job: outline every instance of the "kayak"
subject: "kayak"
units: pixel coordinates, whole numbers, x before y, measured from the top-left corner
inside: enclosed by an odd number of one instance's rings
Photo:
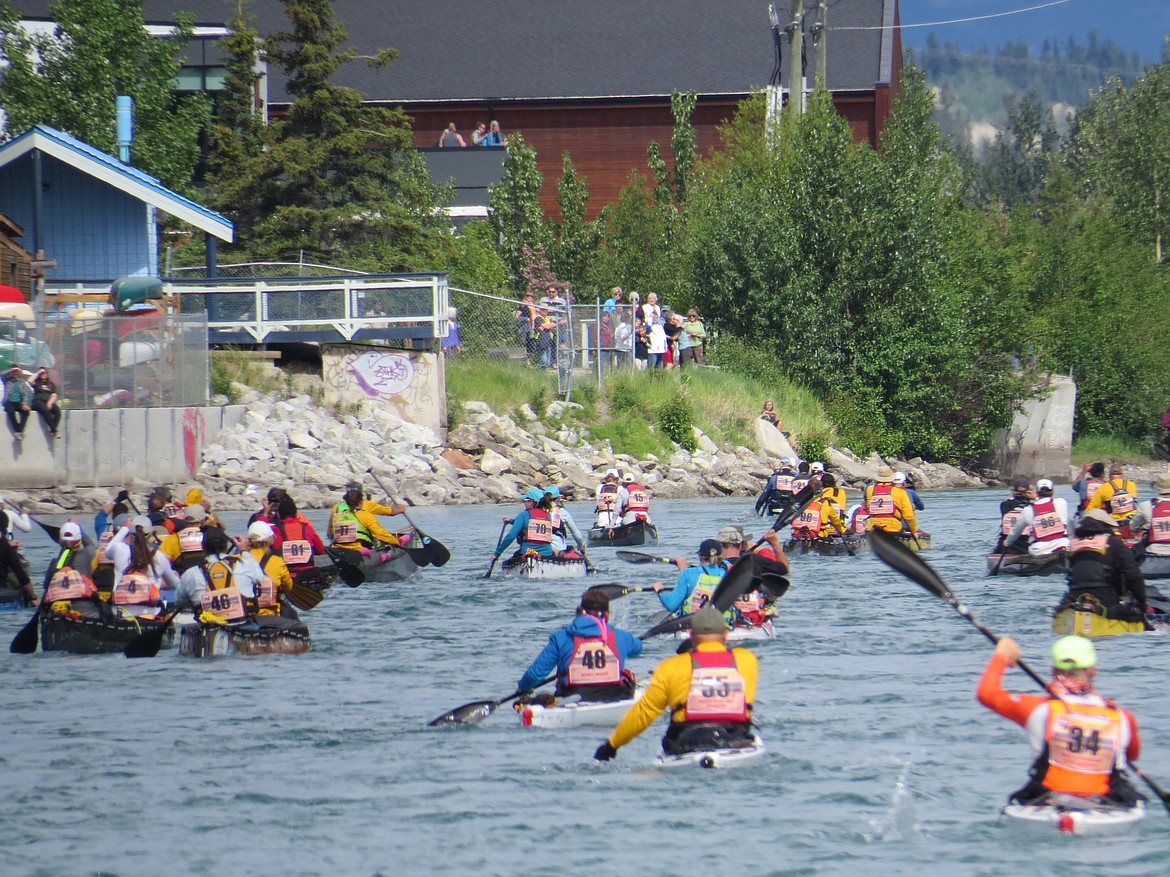
[[[766,747],[761,737],[756,733],[738,747],[698,750],[676,755],[669,755],[663,752],[658,755],[656,761],[658,767],[665,768],[696,767],[714,769],[734,768],[750,764],[763,758],[766,753]]]
[[[727,635],[726,642],[754,641],[772,639],[775,635],[772,622],[769,620],[758,626],[735,626],[730,629]],[[675,639],[680,640],[690,639],[690,630],[684,630],[675,632]]]
[[[234,625],[224,625],[193,623],[183,625],[180,633],[179,654],[185,657],[205,657],[238,654],[248,655],[269,654],[300,654],[308,651],[311,645],[309,631],[306,625],[298,620],[276,616],[263,616]]]
[[[90,612],[85,613],[71,609],[65,612],[58,612],[47,609],[42,611],[41,623],[41,642],[43,651],[62,651],[78,654],[93,654],[121,652],[129,642],[141,634],[165,625],[167,629],[163,636],[161,648],[171,648],[174,644],[175,634],[169,618],[164,621],[138,616],[114,616],[106,617],[94,606]]]
[[[992,553],[987,556],[987,568],[989,576],[1000,575],[1031,576],[1060,575],[1067,573],[1066,552],[1057,551],[1047,555],[1011,554]]]
[[[916,538],[912,537],[908,532],[901,532],[898,535],[904,545],[914,551],[922,551],[932,549],[932,538],[929,534],[919,531]]]
[[[26,594],[24,590],[20,588],[0,587],[0,611],[24,609],[30,605],[27,601]]]
[[[524,704],[518,708],[520,722],[523,727],[554,729],[582,726],[615,726],[646,689],[645,683],[638,688],[634,697],[615,701],[603,702],[572,700],[545,705],[537,703]]]
[[[1057,636],[1075,634],[1090,638],[1095,638],[1135,633],[1150,632],[1141,621],[1130,621],[1119,619],[1111,619],[1087,606],[1081,604],[1059,608],[1053,616],[1052,633]]]
[[[1010,825],[1028,830],[1037,830],[1048,833],[1057,832],[1068,834],[1121,834],[1136,830],[1145,817],[1145,803],[1139,800],[1131,806],[1103,804],[1066,795],[1053,795],[1048,803],[1040,804],[1009,804],[1001,810],[1002,816]]]
[[[585,558],[545,557],[537,555],[519,554],[511,557],[502,563],[503,574],[538,579],[559,579],[580,578],[586,576],[589,572]]]
[[[368,581],[392,583],[408,580],[419,568],[409,554],[398,546],[379,545],[374,547],[347,548],[334,544],[328,549],[335,557],[361,569]]]
[[[658,538],[657,529],[653,522],[646,519],[637,521],[614,528],[595,526],[589,530],[587,538],[590,547],[628,547],[657,544]]]
[[[1151,579],[1170,578],[1170,557],[1146,554],[1139,563],[1139,567],[1142,573],[1144,579]]]
[[[823,538],[817,537],[812,539],[794,538],[785,543],[783,547],[786,554],[816,554],[822,556],[851,556],[850,551],[854,554],[868,550],[868,539],[863,535],[851,535],[844,538]]]

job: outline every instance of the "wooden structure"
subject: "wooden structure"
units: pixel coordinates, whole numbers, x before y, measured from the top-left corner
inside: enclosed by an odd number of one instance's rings
[[[32,298],[32,255],[15,241],[24,235],[23,228],[0,212],[0,285],[10,286],[21,291],[27,300]]]

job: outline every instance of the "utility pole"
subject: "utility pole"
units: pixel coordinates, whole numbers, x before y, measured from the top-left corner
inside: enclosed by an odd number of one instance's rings
[[[803,32],[803,0],[792,0],[791,7],[791,21],[787,28],[789,57],[789,105],[796,116],[803,115],[803,89],[802,85],[803,73],[802,54]]]
[[[816,21],[811,31],[815,50],[815,88],[820,89],[826,88],[826,66],[827,62],[826,41],[826,26],[827,0],[817,0]]]

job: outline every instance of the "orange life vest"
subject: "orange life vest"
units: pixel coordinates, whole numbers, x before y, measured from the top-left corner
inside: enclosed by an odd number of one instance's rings
[[[122,576],[120,581],[114,587],[111,598],[114,604],[121,605],[133,605],[137,604],[156,605],[159,601],[159,589],[151,577],[146,572],[138,571],[126,571]]]
[[[809,503],[792,523],[793,534],[799,538],[810,538],[820,532],[821,524],[821,512],[822,500]]]
[[[72,600],[93,598],[97,593],[97,588],[91,580],[80,572],[70,567],[63,567],[53,574],[44,598],[47,603]]]
[[[1105,795],[1109,793],[1109,779],[1118,760],[1122,737],[1123,713],[1111,705],[1095,706],[1069,703],[1055,699],[1049,701],[1049,713],[1045,736],[1048,747],[1048,767],[1043,780],[1044,787],[1052,791],[1082,796]]]
[[[530,518],[526,529],[525,542],[535,544],[552,544],[552,527],[548,513],[540,508],[529,509]]]

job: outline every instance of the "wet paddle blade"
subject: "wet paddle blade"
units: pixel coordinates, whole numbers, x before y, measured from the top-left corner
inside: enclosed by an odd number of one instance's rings
[[[404,546],[403,549],[417,566],[422,567],[432,564],[435,554],[433,544],[427,542],[424,538],[421,545],[417,546]]]
[[[619,559],[632,564],[669,563],[673,563],[672,558],[652,556],[641,552],[624,549],[619,549],[615,553]]]
[[[31,518],[48,536],[52,541],[56,543],[60,541],[60,527],[49,525],[35,518]]]
[[[327,551],[337,570],[339,576],[346,585],[352,588],[358,587],[365,582],[365,574],[359,567],[338,554],[337,552],[331,550]]]
[[[790,586],[790,581],[783,576],[772,572],[768,572],[760,575],[758,586],[761,591],[766,595],[775,598],[781,597],[786,593]]]
[[[754,559],[750,553],[741,556],[724,576],[712,595],[711,602],[720,612],[726,612],[738,598],[751,589],[755,575]]]
[[[875,554],[888,565],[939,598],[953,605],[958,602],[944,581],[920,556],[903,544],[901,539],[876,529],[869,534],[871,547]]]
[[[15,636],[10,645],[10,652],[16,654],[31,654],[37,650],[39,635],[39,620],[41,612],[41,604],[39,604],[31,619]]]
[[[492,714],[501,705],[499,701],[484,700],[465,704],[440,716],[428,723],[429,727],[457,726],[478,724]]]
[[[432,539],[434,552],[431,564],[436,567],[441,567],[446,565],[451,558],[451,552],[441,543]]]
[[[639,636],[642,640],[659,635],[689,629],[691,622],[691,615],[686,615],[679,617],[672,616],[655,625]]]
[[[311,610],[321,603],[324,598],[324,593],[315,589],[302,585],[298,585],[294,584],[292,590],[287,593],[286,597],[292,605],[301,610]]]
[[[1154,793],[1160,800],[1169,813],[1170,811],[1170,794],[1164,790],[1141,770],[1136,765],[1130,764],[1129,767]]]
[[[171,626],[175,613],[171,613],[163,622],[140,634],[130,641],[123,650],[124,656],[128,658],[150,658],[155,657],[161,648],[164,637],[167,631]]]

